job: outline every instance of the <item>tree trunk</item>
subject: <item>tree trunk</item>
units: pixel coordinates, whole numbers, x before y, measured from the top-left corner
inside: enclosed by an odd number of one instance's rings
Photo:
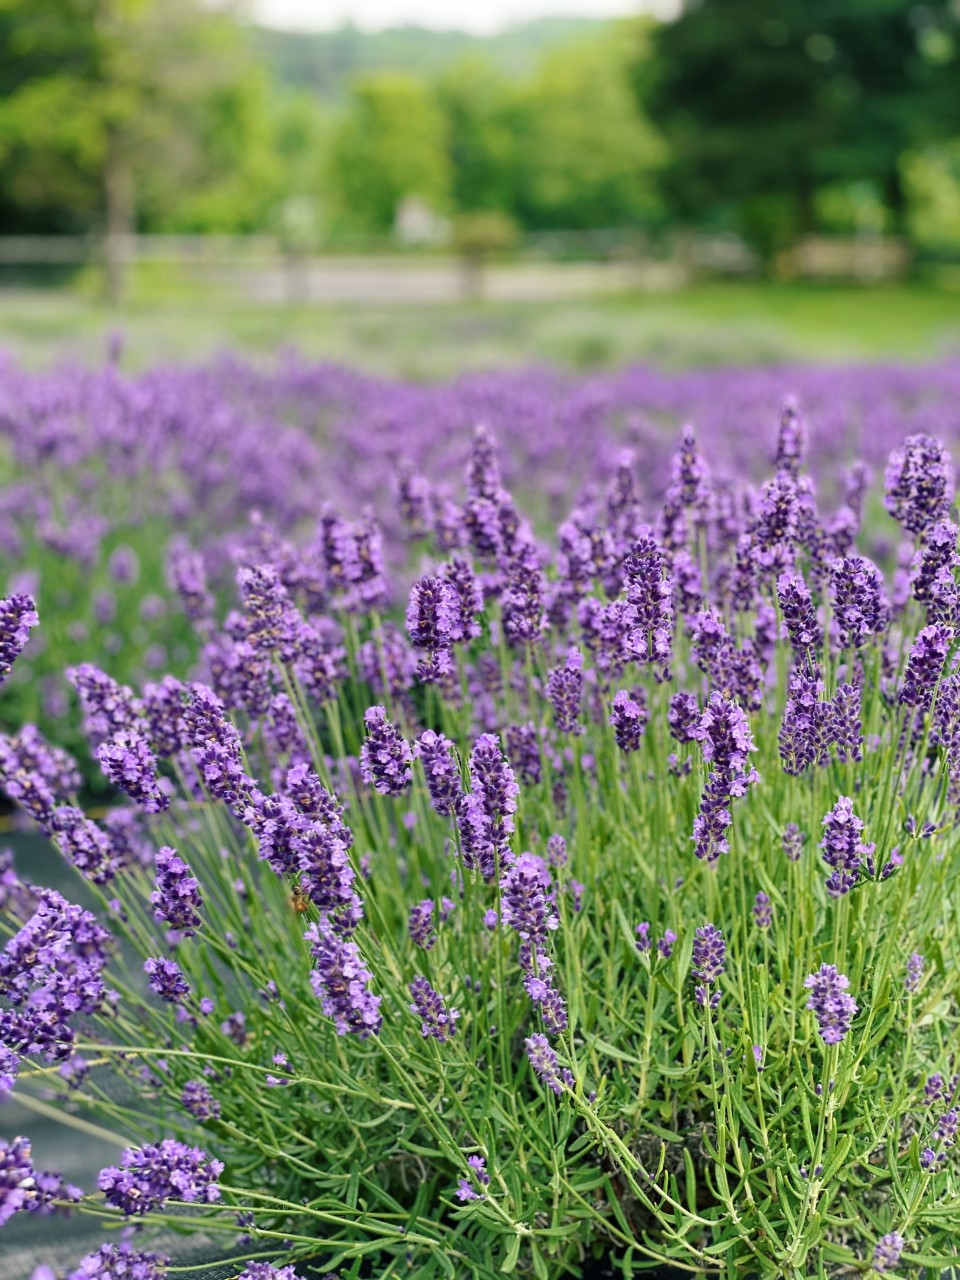
[[[105,219],[104,249],[105,287],[105,299],[112,306],[118,306],[123,300],[127,260],[133,228],[133,185],[130,170],[122,151],[122,142],[118,131],[114,129],[109,134],[103,174]]]

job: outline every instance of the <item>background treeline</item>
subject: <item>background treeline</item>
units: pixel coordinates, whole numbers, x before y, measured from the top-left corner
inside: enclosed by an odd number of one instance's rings
[[[960,8],[947,0],[918,4],[895,0],[793,0],[700,0],[673,23],[560,21],[532,24],[490,39],[417,31],[307,35],[263,31],[193,0],[0,0],[0,234],[113,232],[274,233],[306,248],[371,243],[390,237],[402,204],[413,199],[456,239],[459,227],[485,217],[492,236],[559,230],[636,229],[654,233],[678,226],[740,234],[766,261],[803,234],[893,232],[934,253],[960,250]]]

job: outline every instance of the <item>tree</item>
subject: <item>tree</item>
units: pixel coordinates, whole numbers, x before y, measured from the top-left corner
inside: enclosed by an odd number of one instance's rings
[[[814,224],[815,194],[819,185],[868,179],[876,184],[899,225],[903,207],[899,160],[906,150],[960,125],[960,76],[955,39],[957,18],[949,0],[918,6],[908,0],[781,0],[775,5],[748,0],[701,0],[686,4],[679,18],[658,28],[651,57],[638,59],[633,78],[640,100],[667,140],[669,157],[662,186],[670,208],[677,216],[703,224],[736,227],[755,243],[766,258]]]
[[[436,83],[437,99],[446,121],[446,137],[451,179],[451,193],[455,208],[462,213],[512,209],[515,199],[516,177],[516,142],[515,121],[511,114],[515,96],[514,86],[486,59],[473,57],[456,62]]]
[[[413,77],[384,73],[360,78],[353,84],[349,102],[332,138],[329,176],[331,195],[340,218],[352,228],[371,233],[384,233],[392,227],[398,205],[406,196],[420,197],[434,212],[447,208],[450,192],[450,166],[447,152],[446,125],[440,106],[425,83]]]
[[[175,205],[218,171],[216,148],[228,140],[236,156],[247,151],[239,135],[254,117],[240,108],[255,89],[255,75],[245,54],[241,33],[226,13],[214,14],[197,0],[0,0],[0,157],[6,194],[0,214],[9,219],[36,213],[42,223],[60,220],[75,229],[98,224],[103,227],[108,297],[116,302],[122,291],[125,240],[136,224],[143,196],[155,213],[166,201]],[[53,219],[51,211],[70,210]]]
[[[547,55],[531,80],[519,88],[515,101],[517,215],[526,227],[572,229],[623,226],[650,219],[659,210],[655,176],[662,157],[660,140],[635,102],[628,77],[628,60],[635,41],[644,39],[645,23],[615,23],[597,37]]]

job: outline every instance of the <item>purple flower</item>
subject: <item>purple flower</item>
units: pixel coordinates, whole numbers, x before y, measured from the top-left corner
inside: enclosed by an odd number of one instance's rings
[[[626,644],[627,656],[636,662],[653,664],[660,669],[655,673],[658,680],[668,680],[672,649],[674,616],[672,603],[673,582],[666,568],[663,552],[647,528],[640,536],[624,560],[623,566],[627,584],[626,596],[636,615],[635,625],[630,632]]]
[[[408,928],[411,939],[416,945],[426,950],[431,950],[436,940],[434,932],[433,919],[435,907],[433,900],[427,899],[413,906],[410,910],[408,918]]]
[[[695,992],[697,1003],[717,1008],[720,998],[719,990],[712,994],[708,990],[709,986],[717,982],[724,969],[726,956],[726,944],[721,931],[712,924],[708,923],[696,930],[693,948],[691,974],[698,983]]]
[[[412,764],[414,753],[399,731],[387,718],[384,706],[372,706],[366,712],[364,718],[367,735],[360,754],[361,772],[364,781],[382,795],[399,795],[406,791],[412,779]]]
[[[561,868],[567,864],[568,859],[566,839],[560,834],[556,833],[548,838],[546,846],[548,864],[555,868]]]
[[[13,1050],[0,1044],[0,1103],[11,1092],[14,1086],[18,1072],[20,1063],[19,1055]]]
[[[680,743],[696,741],[701,713],[697,700],[693,695],[678,691],[672,696],[668,712],[668,724],[671,735]]]
[[[477,638],[482,631],[477,620],[483,609],[484,603],[482,590],[469,560],[463,556],[454,556],[442,569],[443,575],[456,592],[458,600],[458,625],[462,639],[469,640]]]
[[[559,928],[559,920],[548,897],[550,877],[543,860],[530,853],[522,853],[506,867],[500,881],[502,923],[516,930],[522,940],[535,946],[545,942],[549,933]]]
[[[448,817],[454,814],[463,789],[459,765],[455,752],[455,744],[443,735],[427,729],[420,737],[418,743],[418,753],[425,774],[433,808],[440,816]]]
[[[903,1236],[896,1232],[892,1232],[881,1237],[875,1245],[872,1262],[873,1269],[881,1273],[895,1269],[899,1264],[902,1253],[905,1247],[905,1241]]]
[[[696,856],[702,860],[713,861],[729,849],[726,833],[731,823],[729,807],[731,799],[744,795],[748,786],[760,779],[755,769],[746,767],[750,753],[756,750],[746,715],[736,704],[719,693],[714,693],[702,715],[696,730],[696,737],[701,743],[704,759],[713,766],[702,795],[698,814],[694,822],[693,836]]]
[[[80,810],[70,806],[60,806],[52,812],[47,828],[66,859],[95,884],[106,884],[113,878],[119,868],[116,848],[110,838]]]
[[[510,765],[503,757],[497,737],[492,734],[482,734],[475,743],[470,758],[470,773],[472,792],[461,797],[457,809],[457,823],[465,865],[469,868],[479,868],[486,879],[495,873],[497,860],[504,858],[509,851],[509,838],[514,829],[513,815],[516,811],[519,789]]]
[[[526,1052],[532,1068],[543,1084],[559,1095],[563,1090],[563,1082],[561,1078],[557,1055],[544,1034],[535,1034],[525,1040]]]
[[[219,1118],[221,1113],[220,1105],[207,1084],[203,1081],[193,1080],[185,1083],[181,1096],[181,1101],[184,1108],[200,1122]]]
[[[96,755],[105,775],[116,786],[127,794],[147,813],[160,812],[169,806],[169,797],[159,788],[156,770],[156,760],[145,737],[136,731],[123,730],[109,741],[100,744],[96,751]]]
[[[255,652],[265,658],[277,653],[283,661],[291,661],[296,655],[299,618],[276,568],[268,563],[254,566],[241,566],[237,573],[237,581],[245,612],[246,626],[245,638]]]
[[[835,965],[821,964],[819,971],[805,978],[804,987],[811,992],[806,1008],[814,1012],[818,1022],[819,1033],[826,1044],[837,1044],[849,1033],[851,1021],[859,1009],[852,997],[847,994],[850,983],[847,977],[839,973]]]
[[[788,775],[797,776],[812,764],[822,765],[828,761],[828,749],[835,721],[833,703],[823,698],[824,684],[818,670],[801,665],[790,674],[787,699],[779,733],[779,748],[784,770]]]
[[[672,957],[673,947],[677,940],[677,935],[673,930],[668,928],[657,942],[657,949],[660,956],[664,961]]]
[[[186,689],[180,681],[167,674],[159,683],[150,683],[144,686],[143,697],[143,711],[147,726],[146,733],[155,753],[162,757],[175,756],[181,747],[181,735],[180,722],[184,707]]]
[[[130,689],[120,684],[91,664],[83,664],[66,670],[67,678],[77,691],[84,717],[85,731],[94,747],[124,731],[140,732],[139,707]]]
[[[0,735],[0,781],[8,797],[16,803],[48,834],[51,829],[51,819],[58,800],[67,798],[58,783],[67,779],[60,777],[56,758],[32,725],[25,727],[15,739]],[[80,779],[78,774],[74,785],[69,786],[68,793],[80,788]]]
[[[541,781],[542,768],[537,727],[529,722],[525,724],[512,724],[507,726],[505,733],[507,754],[511,764],[522,782],[527,785],[536,785]]]
[[[759,929],[765,930],[771,927],[773,917],[771,900],[764,892],[758,891],[754,901],[753,912],[755,923]]]
[[[315,962],[310,981],[325,1016],[333,1018],[338,1035],[353,1033],[363,1040],[372,1034],[378,1034],[381,1027],[380,998],[367,989],[372,977],[355,942],[340,935],[326,916],[311,924],[304,935]]]
[[[300,883],[317,909],[334,919],[341,932],[349,932],[361,916],[360,900],[356,892],[355,875],[349,859],[347,846],[336,829],[328,826],[322,821],[310,821],[302,820],[292,840],[292,846],[300,872]]]
[[[0,1139],[0,1228],[15,1214],[26,1206],[27,1198],[34,1186],[34,1169],[32,1164],[30,1143],[26,1138],[18,1137],[11,1140]]]
[[[426,576],[419,579],[411,587],[406,616],[407,630],[413,644],[418,648],[433,652],[447,648],[464,638],[461,623],[460,598],[455,588],[442,578]]]
[[[128,1216],[139,1215],[161,1208],[166,1200],[213,1203],[221,1198],[216,1182],[224,1167],[222,1162],[211,1158],[200,1148],[188,1146],[174,1139],[165,1139],[157,1144],[147,1144],[140,1148],[128,1149],[123,1152],[119,1166],[106,1167],[99,1175],[98,1185],[108,1203],[121,1210]]]
[[[860,877],[862,866],[874,851],[874,846],[864,844],[860,838],[865,823],[853,812],[852,801],[849,797],[840,796],[834,808],[823,818],[824,836],[821,846],[823,859],[833,870],[826,883],[828,893],[834,897],[842,896],[852,889]]]
[[[788,823],[784,828],[782,840],[784,853],[788,860],[792,862],[798,861],[801,857],[803,845],[806,839],[805,835],[795,823]]]
[[[68,1274],[66,1280],[163,1280],[170,1259],[160,1255],[134,1250],[130,1242],[124,1241],[116,1244],[110,1243],[102,1245],[99,1249],[83,1258],[77,1268]]]
[[[777,595],[792,647],[801,660],[810,661],[810,650],[818,648],[822,642],[822,632],[817,621],[810,593],[801,575],[794,573],[783,573],[777,581]]]
[[[840,648],[859,648],[872,636],[880,633],[886,625],[889,617],[889,607],[884,597],[882,576],[876,566],[862,556],[835,560],[832,567],[832,589],[835,621]]]
[[[220,1031],[239,1047],[244,1047],[247,1041],[246,1018],[245,1014],[240,1010],[232,1012],[220,1025]]]
[[[159,956],[159,958],[148,958],[144,963],[144,970],[148,975],[151,988],[165,1001],[172,1003],[179,1003],[190,994],[190,988],[178,964],[174,961]]]
[[[189,685],[189,701],[183,712],[180,723],[183,743],[188,748],[202,780],[210,794],[228,804],[234,812],[241,814],[253,791],[253,783],[245,772],[240,738],[233,724],[228,720],[222,703],[210,689],[199,683]]]
[[[904,983],[905,990],[909,995],[918,991],[923,976],[924,960],[922,954],[915,952],[910,955],[906,968],[906,975]]]
[[[609,721],[614,728],[618,747],[625,752],[632,752],[639,749],[645,726],[649,718],[649,712],[646,705],[646,694],[642,688],[635,688],[629,692],[625,690],[618,691],[613,699]]]
[[[429,537],[430,527],[430,508],[431,488],[428,480],[423,475],[416,472],[408,462],[402,462],[397,468],[396,474],[399,510],[407,538],[413,542]]]
[[[199,884],[188,867],[172,848],[164,846],[156,853],[156,889],[151,893],[150,900],[154,908],[154,918],[167,923],[171,929],[185,937],[193,936],[202,924],[200,913],[203,906]]]
[[[30,630],[39,625],[39,618],[33,598],[25,594],[14,594],[0,600],[0,683],[6,680],[11,673],[14,662],[23,650],[29,638]]]
[[[236,1280],[301,1280],[295,1270],[293,1265],[278,1267],[266,1261],[250,1261]]]
[[[940,680],[953,639],[953,632],[943,625],[933,625],[922,628],[911,648],[898,697],[900,704],[917,708],[925,712],[930,709],[935,691]]]
[[[214,602],[208,589],[202,553],[191,548],[184,537],[176,537],[170,541],[167,563],[167,578],[170,586],[180,598],[188,618],[202,626],[207,626],[213,614]]]
[[[795,396],[789,396],[784,399],[780,417],[775,465],[777,471],[785,471],[794,476],[798,474],[806,449],[806,429]]]
[[[938,439],[925,435],[913,435],[891,453],[885,474],[885,508],[907,533],[920,534],[930,525],[947,518],[954,493],[954,470],[949,451]]]
[[[74,1035],[70,1022],[76,1016],[98,1013],[111,997],[104,984],[102,974],[107,958],[108,934],[90,913],[69,903],[55,890],[40,890],[36,909],[18,932],[8,940],[0,957],[0,994],[12,1007],[0,1011],[0,1043],[19,1053],[43,1053],[50,1061],[70,1056]]]
[[[431,1037],[443,1044],[456,1034],[456,1024],[460,1015],[458,1010],[452,1009],[448,1011],[442,998],[430,985],[425,977],[417,976],[410,985],[410,992],[413,1001],[409,1006],[411,1011],[421,1019],[421,1032],[424,1038]]]
[[[719,693],[714,693],[702,714],[695,737],[701,743],[704,760],[712,764],[716,770],[725,773],[742,771],[747,763],[749,754],[757,749],[753,741],[747,717],[740,707]]]
[[[960,1125],[960,1115],[956,1108],[952,1108],[940,1116],[932,1132],[932,1137],[947,1147],[953,1146],[956,1140],[958,1129]]]
[[[830,737],[836,749],[837,758],[843,763],[848,760],[859,761],[863,758],[862,748],[864,741],[861,716],[861,691],[859,686],[841,682],[837,688],[834,698],[830,704],[829,729]]]
[[[582,655],[576,647],[570,647],[563,666],[552,669],[548,674],[547,695],[553,707],[555,721],[558,732],[576,734],[582,732],[582,727],[579,722],[580,706],[583,690]]]

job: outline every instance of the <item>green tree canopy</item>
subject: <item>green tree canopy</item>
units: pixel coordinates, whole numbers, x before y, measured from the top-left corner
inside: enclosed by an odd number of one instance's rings
[[[239,180],[245,169],[266,154],[256,144],[264,95],[263,79],[246,55],[241,30],[226,13],[213,13],[197,0],[0,0],[0,166],[4,175],[0,226],[14,230],[27,215],[49,230],[74,230],[105,224],[108,247],[140,220],[169,221],[176,209],[187,207],[201,189],[228,189],[234,209],[238,191],[257,187]],[[245,220],[255,223],[263,211],[251,206]]]
[[[528,227],[573,229],[627,225],[656,215],[658,204],[655,174],[663,156],[660,141],[633,97],[628,75],[630,52],[646,39],[646,23],[616,23],[594,38],[547,55],[532,79],[517,90],[514,110],[517,174],[516,212],[521,222]]]
[[[904,207],[900,160],[905,152],[933,137],[960,131],[960,68],[956,40],[959,15],[950,0],[934,0],[922,6],[903,0],[777,0],[776,4],[744,0],[700,0],[686,4],[678,20],[660,26],[653,41],[653,57],[639,60],[634,79],[639,96],[667,141],[668,158],[663,188],[671,210],[684,219],[739,227],[767,254],[813,224],[815,192],[820,185],[872,180],[899,226]]]
[[[451,179],[444,114],[426,83],[406,75],[383,73],[360,78],[354,83],[348,105],[336,127],[331,146],[330,169],[331,198],[336,202],[335,212],[354,229],[375,233],[388,231],[393,224],[397,208],[404,197],[417,196],[437,212],[448,207]]]

